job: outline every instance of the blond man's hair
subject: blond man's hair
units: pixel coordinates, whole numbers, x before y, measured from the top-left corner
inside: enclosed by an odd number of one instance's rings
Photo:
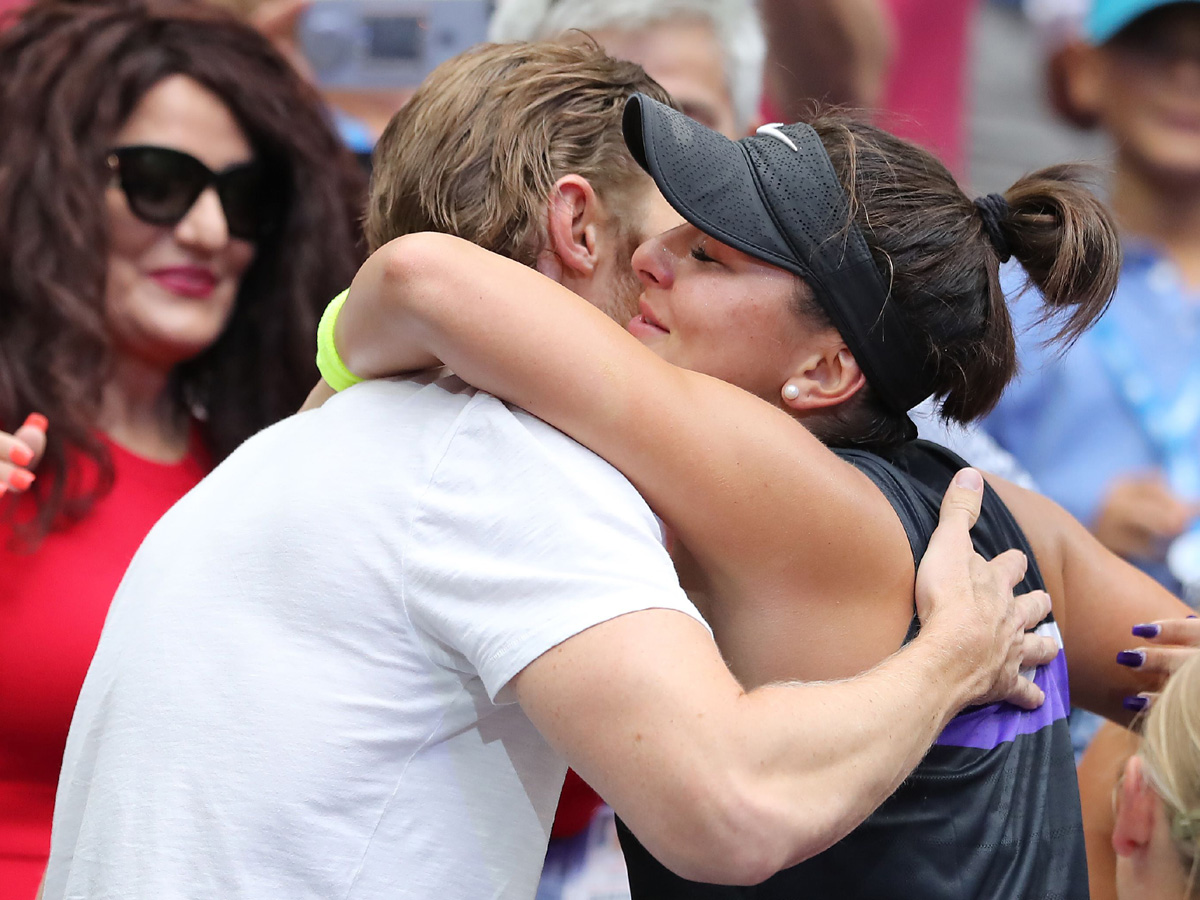
[[[1143,759],[1149,782],[1162,799],[1173,843],[1189,876],[1189,897],[1197,893],[1197,874],[1200,867],[1200,653],[1183,664],[1168,680],[1160,696],[1150,709],[1144,720],[1142,744],[1139,753]]]
[[[541,42],[481,45],[438,66],[389,124],[375,149],[365,231],[372,251],[400,235],[420,231],[436,231],[455,235],[531,266],[547,243],[547,201],[558,178],[575,173],[587,179],[618,222],[631,213],[644,175],[624,146],[621,125],[625,99],[637,90],[668,104],[669,95],[636,64],[608,57],[592,40],[581,38],[567,42]]]

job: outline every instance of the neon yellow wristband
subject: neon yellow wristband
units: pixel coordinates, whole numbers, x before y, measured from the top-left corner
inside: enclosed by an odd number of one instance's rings
[[[327,384],[335,391],[341,391],[364,380],[353,374],[344,363],[337,351],[334,341],[334,330],[337,318],[349,294],[348,288],[336,296],[327,306],[320,320],[317,335],[317,351],[316,362],[321,375]]]

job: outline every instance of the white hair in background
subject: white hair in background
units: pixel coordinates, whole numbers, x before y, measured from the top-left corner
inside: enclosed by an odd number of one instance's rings
[[[497,42],[550,39],[573,28],[587,32],[605,29],[633,31],[680,16],[709,20],[724,54],[726,74],[738,128],[745,132],[756,119],[762,94],[766,46],[761,23],[753,0],[498,0],[489,27],[489,39]]]
[[[1045,51],[1057,50],[1063,43],[1083,37],[1084,22],[1091,6],[1091,0],[1024,0],[1024,10],[1027,17],[1033,24]]]

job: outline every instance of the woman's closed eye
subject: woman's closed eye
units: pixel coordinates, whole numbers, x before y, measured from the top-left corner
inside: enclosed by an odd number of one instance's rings
[[[703,244],[698,244],[691,249],[690,254],[695,260],[702,262],[718,262],[707,253]]]

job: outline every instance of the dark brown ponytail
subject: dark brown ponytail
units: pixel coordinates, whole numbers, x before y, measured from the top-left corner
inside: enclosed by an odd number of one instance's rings
[[[1086,185],[1091,171],[1083,166],[1059,165],[1037,171],[1018,180],[1005,194],[1011,211],[1001,225],[1012,252],[1042,296],[1046,317],[1062,322],[1052,340],[1069,347],[1105,311],[1115,289],[1121,264],[1121,249],[1109,211]]]
[[[935,376],[933,395],[941,400],[943,418],[965,423],[981,417],[994,407],[1017,368],[1014,330],[999,276],[1000,262],[1011,254],[1026,269],[1030,280],[1043,294],[1047,318],[1062,319],[1055,340],[1069,345],[1101,315],[1115,288],[1120,266],[1120,246],[1111,214],[1086,186],[1084,168],[1054,166],[1022,178],[1004,194],[975,204],[959,187],[950,173],[932,154],[875,127],[829,115],[812,121],[851,200],[852,213],[890,290],[889,301],[896,304],[911,333],[926,341]],[[826,443],[880,447],[898,443],[910,433],[907,421],[878,404],[869,387],[815,428]]]

